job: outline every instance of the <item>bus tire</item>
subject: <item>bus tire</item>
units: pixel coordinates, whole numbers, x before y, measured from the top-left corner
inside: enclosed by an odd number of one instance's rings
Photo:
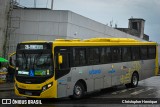
[[[131,79],[131,88],[137,87],[138,85],[139,78],[138,73],[134,72]]]
[[[79,99],[83,97],[85,93],[85,89],[82,83],[81,82],[77,82],[74,87],[73,94],[72,98],[73,97],[75,99]]]
[[[125,84],[126,88],[133,88],[138,86],[139,77],[137,72],[135,72],[132,74],[131,83]]]

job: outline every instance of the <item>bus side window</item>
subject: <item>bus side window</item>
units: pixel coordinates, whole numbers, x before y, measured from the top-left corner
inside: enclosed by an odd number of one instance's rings
[[[144,46],[140,48],[141,56],[142,61],[143,60],[147,59],[147,55],[148,57],[147,52],[148,54],[147,50],[147,46]]]
[[[111,63],[112,61],[112,57],[111,48],[110,47],[106,47],[106,59],[107,63]]]
[[[99,48],[89,48],[88,60],[88,64],[99,64]]]
[[[85,65],[86,63],[86,49],[84,48],[76,48],[74,49],[73,50],[73,55],[74,65],[76,66]]]
[[[111,48],[109,47],[102,47],[101,49],[100,58],[100,62],[103,63],[111,63],[112,59]]]
[[[149,46],[148,49],[148,55],[149,59],[155,59],[156,55],[156,47],[154,46]]]
[[[100,58],[100,62],[102,63],[106,63],[106,59],[105,61],[106,57],[106,50],[103,46],[101,49]]]
[[[131,59],[131,48],[129,47],[123,47],[122,57],[123,61],[130,61]]]
[[[132,47],[132,60],[139,60],[140,58],[140,54],[139,47]]]
[[[113,47],[112,50],[112,58],[113,62],[116,62],[121,61],[121,48],[119,47]]]
[[[73,58],[74,66],[78,66],[80,64],[79,59],[79,50],[80,49],[76,48],[74,49],[73,50]]]

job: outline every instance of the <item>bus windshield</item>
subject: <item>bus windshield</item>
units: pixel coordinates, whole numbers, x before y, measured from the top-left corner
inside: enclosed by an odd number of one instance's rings
[[[33,76],[31,77],[36,76],[47,76],[53,74],[52,59],[52,55],[48,53],[43,53],[43,51],[41,52],[30,54],[32,53],[25,53],[24,51],[20,53],[17,53],[17,64],[16,62],[18,73],[17,71],[17,75],[20,75]]]

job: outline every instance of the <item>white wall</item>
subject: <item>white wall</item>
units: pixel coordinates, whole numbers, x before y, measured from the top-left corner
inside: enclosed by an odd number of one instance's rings
[[[78,38],[83,39],[97,37],[127,37],[142,40],[142,39],[130,35],[115,29],[107,26],[103,24],[90,19],[72,12],[71,11],[59,10],[55,10],[33,9],[15,9],[12,14],[14,14],[11,16],[15,19],[20,19],[12,22],[14,28],[14,25],[19,25],[11,35],[10,43],[10,47],[9,51],[11,52],[15,51],[17,43],[24,41],[33,40],[47,40],[52,41],[57,38],[65,38],[69,39]]]
[[[158,53],[159,65],[160,67],[160,43],[158,46]]]
[[[9,0],[0,0],[0,56],[4,55],[3,54],[3,48],[4,42],[4,38],[6,34],[7,24],[7,14],[9,10]]]
[[[10,38],[10,47],[9,52],[11,52],[15,51],[17,43],[24,41],[37,40],[43,40],[52,41],[58,38],[66,38],[67,30],[67,26],[68,16],[66,11],[57,11],[37,9],[14,9],[12,17],[14,17],[14,19],[19,19],[19,21],[13,21],[15,26],[16,25],[20,24],[19,25],[11,35]]]

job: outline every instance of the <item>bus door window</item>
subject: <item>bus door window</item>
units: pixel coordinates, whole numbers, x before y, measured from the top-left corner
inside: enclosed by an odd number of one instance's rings
[[[69,57],[69,53],[65,52],[67,53],[63,52],[65,53],[60,53],[58,54],[62,55],[62,60],[63,60],[61,64],[59,64],[59,69],[68,69],[70,66]]]

